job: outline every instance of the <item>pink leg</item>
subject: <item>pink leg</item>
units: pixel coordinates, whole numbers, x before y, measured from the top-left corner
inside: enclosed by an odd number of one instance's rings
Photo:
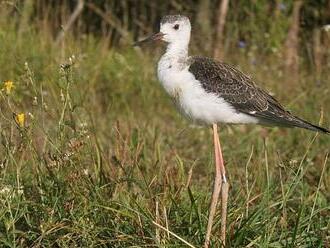
[[[218,143],[219,145],[217,129],[217,125],[213,123],[213,137],[214,145],[215,167],[215,173],[214,184],[211,202],[209,210],[209,215],[208,219],[207,230],[205,239],[204,248],[208,248],[209,246],[214,217],[219,197],[219,194],[221,190],[222,181],[221,170],[221,166],[222,156],[219,152]]]
[[[227,209],[228,197],[229,185],[226,177],[226,173],[222,154],[220,142],[218,135],[218,133],[216,133],[217,137],[217,146],[220,159],[220,166],[222,178],[221,197],[221,240],[223,244],[224,248],[225,247],[226,235],[226,225]]]

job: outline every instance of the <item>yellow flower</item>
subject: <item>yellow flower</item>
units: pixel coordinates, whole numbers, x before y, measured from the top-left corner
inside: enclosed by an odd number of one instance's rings
[[[25,123],[25,114],[23,113],[18,113],[20,114],[16,114],[15,119],[16,123],[21,127],[24,127]]]
[[[13,89],[14,85],[15,84],[11,81],[5,81],[3,84],[3,91],[4,89],[7,95],[10,94],[12,89]]]

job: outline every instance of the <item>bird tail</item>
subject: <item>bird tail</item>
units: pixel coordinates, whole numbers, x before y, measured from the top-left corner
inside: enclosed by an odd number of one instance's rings
[[[290,121],[293,126],[310,130],[318,132],[321,132],[326,134],[330,134],[330,130],[327,129],[313,124],[300,118],[296,116],[292,116],[295,118],[291,121]]]

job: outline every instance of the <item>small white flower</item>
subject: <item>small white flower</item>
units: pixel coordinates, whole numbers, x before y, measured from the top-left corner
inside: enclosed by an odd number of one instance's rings
[[[326,24],[328,25],[324,25],[322,28],[327,32],[329,32],[330,30],[330,24]]]
[[[299,162],[295,159],[293,159],[289,161],[290,166],[291,165],[294,165],[298,163]]]
[[[6,196],[10,193],[11,189],[9,187],[5,186],[4,187],[0,189],[0,195],[2,195]]]

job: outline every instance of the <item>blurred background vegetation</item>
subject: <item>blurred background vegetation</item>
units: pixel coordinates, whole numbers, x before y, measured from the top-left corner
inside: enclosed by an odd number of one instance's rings
[[[170,1],[98,0],[57,1],[39,0],[0,0],[0,247],[183,247],[184,243],[173,234],[197,247],[203,244],[213,177],[213,158],[210,131],[206,128],[190,128],[189,123],[179,115],[157,81],[155,75],[155,65],[164,48],[160,45],[133,48],[131,43],[157,30],[161,16],[171,14],[183,14],[190,17],[193,27],[191,53],[212,56],[233,64],[252,76],[260,86],[269,90],[294,113],[329,129],[330,117],[330,0],[293,1],[267,0],[174,0]],[[223,125],[220,134],[230,182],[230,191],[227,240],[230,247],[328,247],[330,240],[330,172],[328,156],[330,144],[329,137],[303,130]],[[220,246],[217,230],[221,224],[217,215],[212,243],[215,248]]]
[[[323,70],[329,69],[329,29],[326,25],[330,23],[330,2],[326,0],[290,0],[286,1],[276,0],[255,0],[251,1],[237,0],[233,1],[209,0],[198,1],[194,0],[173,1],[134,1],[130,0],[116,1],[108,1],[104,0],[90,1],[85,0],[69,1],[27,0],[23,1],[2,1],[3,14],[7,15],[10,19],[15,18],[17,27],[21,33],[28,30],[36,29],[48,34],[59,43],[65,35],[82,39],[89,35],[107,39],[109,48],[128,45],[133,41],[157,29],[161,17],[166,14],[175,14],[182,13],[190,17],[194,26],[193,39],[193,47],[205,54],[216,54],[219,46],[221,47],[220,58],[226,55],[236,53],[240,49],[249,56],[252,63],[262,62],[266,58],[273,57],[291,69],[297,70],[298,65],[303,64],[312,70],[316,70],[320,77]]]

